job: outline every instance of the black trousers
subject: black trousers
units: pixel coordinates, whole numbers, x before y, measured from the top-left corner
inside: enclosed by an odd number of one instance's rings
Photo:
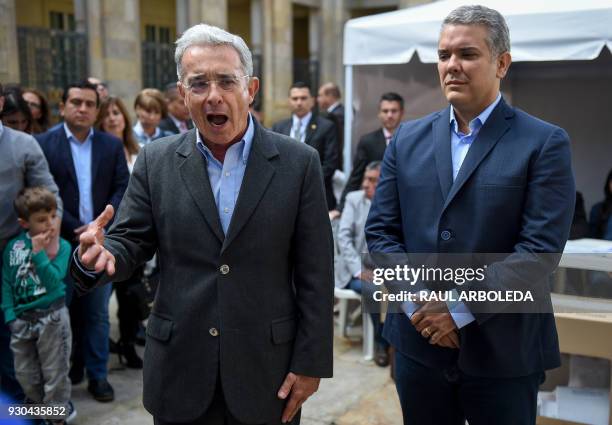
[[[203,416],[191,422],[166,422],[154,416],[154,425],[247,425],[233,417],[226,404],[221,385],[220,378],[217,379],[215,394],[213,400]],[[301,411],[300,409],[292,421],[287,424],[291,425],[299,425],[300,421]],[[281,412],[279,412],[279,417],[278,421],[264,423],[259,425],[287,425],[281,423]]]
[[[516,378],[502,378],[496,379],[467,376],[455,367],[445,370],[432,369],[419,363],[396,350],[395,355],[395,370],[396,386],[401,404],[404,424],[415,425],[464,425],[466,418],[470,425],[536,425],[537,395],[539,385],[544,381],[544,372]]]
[[[139,308],[139,301],[135,293],[131,290],[130,286],[141,284],[143,268],[139,267],[130,278],[125,281],[113,283],[118,305],[117,315],[119,324],[120,341],[127,344],[134,344],[141,320]]]

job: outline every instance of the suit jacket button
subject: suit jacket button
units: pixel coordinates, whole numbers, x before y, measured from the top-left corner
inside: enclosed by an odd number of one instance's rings
[[[220,270],[221,274],[226,275],[228,274],[230,270],[228,265],[224,264],[220,267]]]
[[[445,230],[440,233],[441,240],[448,241],[452,236],[451,232],[447,230]]]
[[[209,334],[214,337],[218,336],[219,334],[218,330],[215,328],[210,328],[209,330]]]

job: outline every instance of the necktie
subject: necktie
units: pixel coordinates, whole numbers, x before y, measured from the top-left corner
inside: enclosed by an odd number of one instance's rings
[[[294,127],[294,139],[301,142],[302,137],[302,133],[301,128],[302,130],[301,121],[302,120],[298,120]]]

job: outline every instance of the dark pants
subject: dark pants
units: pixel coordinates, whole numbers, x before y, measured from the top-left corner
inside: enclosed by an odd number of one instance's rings
[[[5,398],[19,403],[23,401],[25,397],[24,393],[15,376],[14,363],[13,355],[10,346],[11,333],[4,321],[4,315],[2,315],[0,322],[0,394]],[[3,256],[0,249],[0,282],[2,282],[2,268]],[[2,301],[2,291],[0,291],[0,304]]]
[[[108,308],[112,286],[109,284],[101,286],[82,296],[76,295],[71,277],[67,274],[66,279],[67,289],[66,300],[69,305],[74,347],[73,354],[73,367],[78,368],[85,367],[89,379],[98,380],[107,379],[107,364],[109,356],[109,340],[110,326]]]
[[[117,300],[118,308],[117,315],[119,323],[120,341],[127,344],[134,344],[141,320],[139,306],[139,301],[136,294],[132,291],[133,285],[142,285],[142,268],[139,268],[127,281],[119,282],[113,284]]]
[[[154,425],[246,425],[243,423],[236,419],[229,411],[226,404],[221,386],[220,379],[217,379],[215,394],[213,400],[203,416],[191,422],[167,422],[154,417]],[[299,425],[300,421],[301,409],[289,424],[290,425]],[[280,414],[278,421],[270,422],[260,425],[281,425]]]
[[[359,279],[353,278],[349,283],[348,288],[362,295],[362,298],[367,299],[373,299],[373,292],[380,289],[372,283],[363,281]],[[381,313],[369,313],[374,327],[375,342],[378,348],[386,350],[389,346],[388,342],[382,337],[383,324],[381,321]]]
[[[402,409],[404,423],[412,425],[464,425],[466,418],[470,425],[535,425],[538,388],[544,378],[543,372],[516,378],[482,378],[465,375],[454,366],[446,370],[431,369],[395,350],[395,371],[396,385]]]

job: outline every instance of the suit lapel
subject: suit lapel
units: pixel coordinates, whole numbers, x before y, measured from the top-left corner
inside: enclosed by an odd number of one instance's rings
[[[177,149],[177,154],[184,158],[179,167],[179,171],[187,189],[211,229],[220,242],[223,242],[225,238],[222,229],[207,170],[206,161],[196,147],[196,130],[190,130],[185,136],[183,140]]]
[[[103,144],[99,139],[99,135],[95,130],[92,139],[92,143],[91,168],[92,168],[91,172],[92,186],[95,184],[96,178],[100,163],[102,159],[104,152],[104,148]]]
[[[433,128],[434,149],[436,168],[443,196],[446,200],[452,185],[452,167],[450,126],[449,122],[450,107],[447,107],[432,124]]]
[[[263,137],[263,132],[257,124],[255,124],[255,132],[251,149],[236,205],[221,252],[223,252],[231,243],[246,223],[256,208],[271,180],[275,172],[274,167],[270,164],[269,159],[278,155],[278,151],[272,142]]]
[[[311,146],[312,146],[312,139],[315,132],[316,132],[317,126],[316,121],[317,123],[317,118],[315,114],[313,113],[309,122],[306,129],[305,143]]]
[[[446,208],[455,196],[460,190],[479,165],[499,140],[506,132],[511,127],[507,120],[514,115],[512,109],[507,106],[503,99],[502,99],[492,112],[476,138],[472,143],[461,167],[456,179],[446,200],[444,208]],[[450,146],[450,135],[447,142]],[[452,171],[452,164],[450,168]]]
[[[74,184],[78,187],[78,180],[77,180],[73,157],[71,151],[70,142],[67,137],[63,125],[59,130],[59,145],[61,153],[60,163],[65,164],[68,170],[68,173]]]

